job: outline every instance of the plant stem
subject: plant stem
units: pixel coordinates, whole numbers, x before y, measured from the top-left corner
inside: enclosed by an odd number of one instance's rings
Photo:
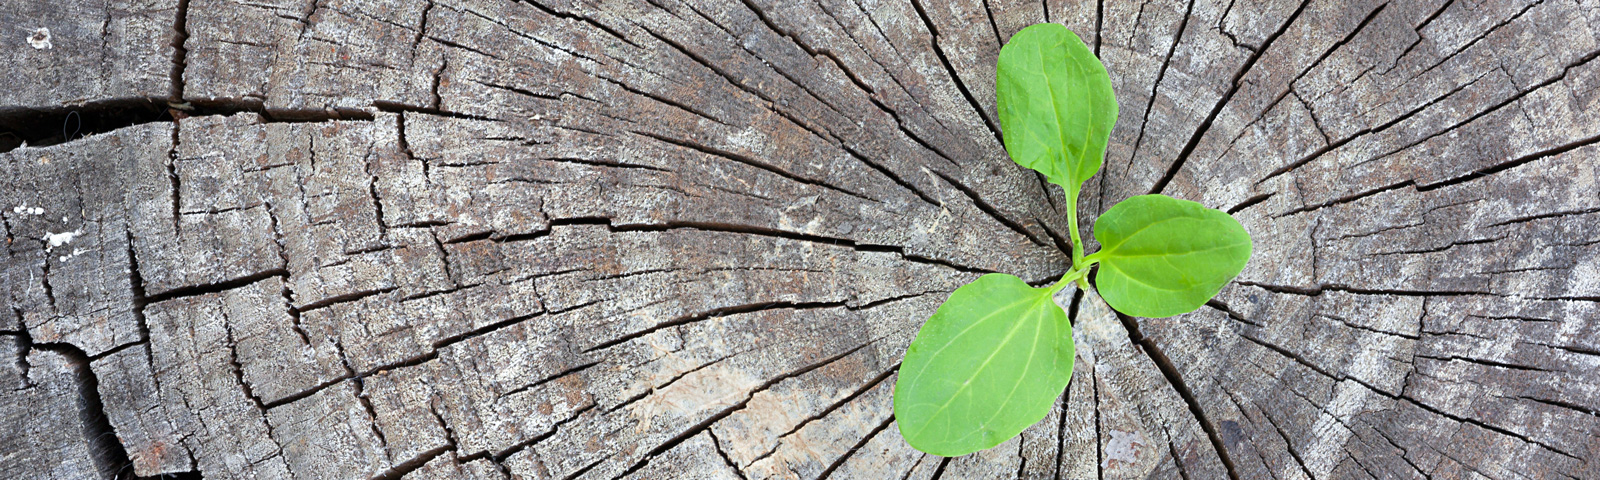
[[[1085,260],[1083,244],[1079,230],[1077,214],[1077,201],[1081,188],[1081,184],[1066,188],[1066,195],[1069,207],[1068,214],[1069,229],[1072,243],[1072,268],[1057,285],[1063,285],[1071,277],[1078,282],[1080,288],[1085,289],[1089,287],[1086,278],[1089,268],[1094,262]]]
[[[1067,213],[1072,246],[1072,265],[1075,270],[1080,268],[1083,264],[1084,254],[1081,238],[1079,231],[1077,213],[1077,202],[1081,186],[1075,185],[1067,188],[1066,193],[1069,208]]]
[[[1053,292],[1061,290],[1062,288],[1076,280],[1081,280],[1085,278],[1094,262],[1083,263],[1081,268],[1075,268],[1064,274],[1058,281],[1049,287]]]

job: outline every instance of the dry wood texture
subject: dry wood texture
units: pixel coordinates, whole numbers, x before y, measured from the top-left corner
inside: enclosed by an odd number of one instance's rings
[[[963,0],[23,0],[0,2],[0,206],[5,238],[0,264],[0,475],[10,478],[405,479],[482,478],[1246,478],[1600,478],[1600,35],[1600,5],[1576,1],[1130,2]],[[1083,227],[1120,198],[1157,191],[1234,212],[1254,236],[1257,253],[1241,277],[1201,311],[1166,319],[1119,318],[1094,295],[1069,290],[1058,299],[1075,313],[1080,364],[1058,410],[1016,439],[966,458],[932,458],[908,448],[895,429],[889,400],[899,358],[918,327],[952,289],[988,271],[1043,283],[1067,268],[1062,192],[1006,159],[995,123],[993,73],[999,45],[1026,24],[1061,22],[1087,39],[1110,70],[1122,110],[1103,173],[1085,192]]]

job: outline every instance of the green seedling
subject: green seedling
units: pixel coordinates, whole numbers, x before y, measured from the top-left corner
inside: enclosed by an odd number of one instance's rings
[[[1100,295],[1116,311],[1140,317],[1166,317],[1197,309],[1242,271],[1252,251],[1251,238],[1236,219],[1221,211],[1162,195],[1134,196],[1108,209],[1094,222],[1093,235],[1102,248],[1086,257],[1078,229],[1076,203],[1083,183],[1099,171],[1118,109],[1106,69],[1077,35],[1058,24],[1044,23],[1022,29],[1000,51],[996,79],[998,111],[1006,149],[1014,162],[1039,172],[1065,190],[1072,247],[1072,267],[1053,285],[1036,289],[1012,274],[987,274],[955,290],[922,327],[906,352],[893,393],[894,413],[902,436],[916,449],[940,456],[958,456],[999,445],[1043,418],[1070,381],[1076,356],[1068,317],[1052,297],[1073,282],[1087,290],[1091,266],[1099,264],[1094,280]]]

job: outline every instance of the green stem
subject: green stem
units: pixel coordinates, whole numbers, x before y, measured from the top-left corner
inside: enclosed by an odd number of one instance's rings
[[[1067,273],[1058,284],[1059,286],[1069,282],[1068,277],[1078,282],[1080,288],[1085,289],[1090,288],[1086,279],[1089,268],[1095,261],[1085,259],[1083,244],[1079,230],[1077,211],[1077,202],[1080,191],[1082,185],[1074,185],[1065,189],[1069,207],[1068,212],[1069,229],[1072,243],[1072,270]]]
[[[1068,202],[1068,216],[1069,228],[1072,245],[1072,265],[1074,269],[1078,269],[1080,265],[1083,265],[1084,257],[1084,252],[1078,226],[1077,209],[1077,203],[1079,192],[1081,186],[1071,186],[1066,189],[1066,195]]]
[[[1087,285],[1082,285],[1082,280],[1085,279],[1095,261],[1091,261],[1082,264],[1082,268],[1075,268],[1064,274],[1058,281],[1049,287],[1053,291],[1058,291],[1075,281],[1080,281],[1082,288],[1087,288]]]

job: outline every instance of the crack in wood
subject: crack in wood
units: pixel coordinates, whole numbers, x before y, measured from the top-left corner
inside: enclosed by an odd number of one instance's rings
[[[1573,150],[1593,145],[1600,142],[1600,135],[1595,135],[1572,142],[1539,151],[1510,160],[1478,169],[1461,176],[1429,184],[1422,184],[1417,186],[1417,191],[1429,191],[1472,181],[1521,166],[1539,160],[1562,155]]]
[[[945,174],[930,170],[928,170],[946,182],[952,187],[966,195],[978,209],[1033,243],[1042,247],[1053,248],[1054,244],[1044,241],[1027,228],[1001,213],[998,209],[982,199],[976,191]]]
[[[1138,156],[1149,120],[1150,114],[1153,109],[1161,84],[1170,65],[1172,57],[1183,38],[1183,34],[1193,13],[1194,0],[1190,0],[1185,8],[1184,14],[1173,37],[1169,48],[1153,82],[1132,152],[1129,156],[1128,166],[1130,166]]]
[[[1441,15],[1444,11],[1454,4],[1456,0],[1447,0],[1427,17],[1411,28],[1418,38],[1408,45],[1400,54],[1395,57],[1395,61],[1379,75],[1387,75],[1399,66],[1400,62],[1406,58],[1425,38],[1422,31]]]
[[[370,480],[400,480],[409,474],[419,469],[427,463],[449,451],[454,449],[454,445],[446,445],[425,451],[412,458],[397,464],[385,471],[371,478]]]
[[[707,433],[711,440],[714,449],[728,467],[740,478],[744,480],[748,480],[748,476],[731,460],[721,445],[721,442],[715,434],[714,429],[708,429]]]
[[[1162,193],[1166,187],[1182,168],[1188,158],[1198,146],[1204,134],[1208,131],[1218,116],[1242,85],[1241,80],[1254,66],[1260,58],[1278,38],[1282,36],[1302,13],[1310,2],[1307,0],[1302,2],[1274,33],[1267,37],[1260,48],[1249,57],[1241,68],[1237,70],[1231,81],[1231,87],[1217,102],[1207,116],[1199,125],[1192,136],[1163,176],[1155,183],[1149,193],[1156,194]]]
[[[98,100],[72,105],[53,107],[0,106],[0,154],[25,146],[38,147],[57,145],[134,126],[159,122],[177,122],[186,118],[212,116],[227,116],[242,113],[256,113],[265,123],[293,123],[338,120],[371,121],[374,117],[371,113],[360,110],[339,108],[317,109],[295,109],[267,108],[260,100],[241,98],[192,99],[184,102],[176,102],[168,98],[148,97],[134,97]]]
[[[1479,119],[1514,104],[1518,103],[1521,99],[1530,94],[1565,80],[1566,76],[1574,69],[1586,65],[1591,61],[1600,56],[1600,49],[1588,53],[1563,67],[1561,72],[1536,84],[1524,89],[1520,89],[1517,93],[1499,102],[1477,112],[1467,118],[1436,131],[1431,134],[1393,149],[1384,152],[1373,157],[1368,162],[1380,160],[1422,144],[1447,133],[1454,131]]]
[[[870,391],[876,388],[890,377],[897,373],[900,366],[898,363],[887,369],[876,377],[868,381],[845,397],[833,403],[821,411],[808,417],[777,436],[772,448],[746,462],[746,466],[752,465],[775,454],[782,444],[782,440],[801,430],[813,422],[824,418]]]
[[[1461,362],[1470,363],[1493,368],[1502,369],[1526,371],[1551,372],[1553,371],[1533,366],[1520,365],[1479,358],[1457,355],[1438,356],[1423,354],[1416,354],[1415,358],[1422,358],[1444,363],[1455,362]]]
[[[742,400],[690,427],[678,435],[660,444],[615,478],[627,477],[645,466],[650,460],[675,447],[702,431],[709,431],[713,425],[736,412],[746,408],[755,395],[771,388],[781,382],[813,371],[846,357],[874,343],[878,339],[873,339],[846,351],[839,353],[769,379],[747,392]]]
[[[1451,59],[1456,57],[1496,31],[1506,26],[1515,21],[1534,7],[1544,3],[1544,0],[1537,0],[1527,5],[1511,16],[1484,30],[1484,32],[1456,49],[1450,53],[1439,58],[1439,60],[1412,77],[1413,79],[1421,77]],[[1442,7],[1434,16],[1443,11]]]
[[[1381,133],[1428,109],[1473,85],[1487,77],[1487,71],[1471,80],[1458,85],[1449,91],[1431,99],[1416,107],[1409,110],[1382,124],[1372,127],[1368,127],[1358,130],[1350,135],[1328,144],[1295,161],[1273,170],[1256,182],[1257,186],[1273,178],[1293,171],[1359,138],[1369,135]]]
[[[1216,426],[1209,419],[1197,399],[1182,378],[1181,374],[1176,366],[1153,340],[1141,334],[1137,320],[1120,312],[1114,312],[1129,333],[1130,340],[1145,353],[1185,404],[1193,417],[1204,431],[1228,474],[1231,480],[1239,480],[1240,476]]]
[[[830,190],[863,200],[877,204],[878,200],[867,197],[859,193],[837,186],[825,181],[804,177],[758,159],[733,152],[694,142],[670,137],[649,131],[637,130],[630,132],[640,136],[653,139],[664,143],[698,152],[712,157],[721,158],[767,171],[797,183]]]
[[[1361,288],[1340,284],[1318,284],[1311,288],[1303,287],[1269,284],[1243,280],[1235,280],[1237,284],[1259,288],[1270,292],[1314,297],[1322,295],[1325,291],[1336,291],[1355,294],[1368,295],[1385,295],[1423,297],[1479,296],[1502,297],[1506,295],[1489,292],[1458,290],[1421,290]]]
[[[170,101],[177,103],[183,102],[185,91],[185,80],[184,76],[187,65],[187,41],[190,37],[190,33],[187,27],[191,0],[178,0],[173,28],[174,35],[171,44],[173,51],[171,60],[172,66],[170,77]]]
[[[127,451],[109,420],[99,389],[99,378],[91,366],[92,360],[79,347],[66,343],[33,343],[25,331],[18,340],[24,344],[21,354],[25,356],[28,351],[37,349],[59,355],[65,358],[77,379],[76,386],[78,396],[79,420],[82,424],[82,433],[96,467],[105,478],[127,478],[131,480],[153,480],[157,479],[182,480],[197,480],[202,477],[199,471],[175,472],[148,477],[134,476],[134,468]]]
[[[1283,100],[1290,95],[1294,96],[1302,105],[1311,121],[1323,138],[1325,147],[1334,143],[1329,137],[1318,120],[1312,105],[1299,95],[1295,87],[1306,75],[1320,65],[1335,52],[1349,43],[1370,24],[1390,4],[1386,1],[1371,11],[1344,37],[1332,45],[1310,64],[1300,70],[1294,78],[1287,82],[1285,91],[1280,93],[1263,110],[1263,114],[1252,121],[1251,125],[1260,120]],[[1241,134],[1248,129],[1248,124],[1246,129],[1241,129]]]
[[[929,43],[948,74],[951,81],[971,106],[973,111],[990,131],[999,145],[1004,145],[1000,128],[990,119],[985,110],[970,91],[951,63],[939,42],[939,34],[937,28],[926,12],[921,0],[911,0],[914,9],[929,32]]]
[[[606,25],[588,16],[576,14],[569,12],[558,11],[544,4],[538,0],[515,0],[519,3],[529,5],[547,14],[558,18],[588,25],[596,28],[638,49],[645,49],[645,47],[636,43],[631,39],[616,29]]]
[[[952,458],[949,457],[943,457],[935,471],[929,480],[941,480]]]
[[[1536,441],[1526,435],[1519,434],[1505,428],[1489,424],[1480,420],[1454,415],[1405,395],[1404,391],[1393,393],[1376,387],[1358,378],[1330,372],[1301,356],[1281,347],[1241,333],[1240,337],[1281,355],[1328,378],[1338,381],[1352,381],[1373,392],[1393,400],[1408,403],[1435,415],[1463,424],[1470,424],[1493,432],[1520,440],[1525,443],[1538,446],[1551,452],[1582,462],[1581,458],[1542,442]],[[1475,363],[1479,362],[1461,357],[1451,357],[1452,360],[1457,359]],[[1417,357],[1431,358],[1423,355]],[[1517,367],[1503,367],[1516,369]]]
[[[575,225],[604,225],[611,233],[632,232],[665,232],[678,230],[735,233],[785,239],[848,248],[861,252],[877,252],[898,254],[905,261],[939,266],[962,272],[982,274],[995,272],[978,268],[961,265],[945,260],[926,257],[906,252],[905,248],[889,245],[862,243],[846,238],[827,237],[759,226],[734,224],[703,222],[674,221],[657,224],[615,225],[611,219],[602,217],[550,219],[551,229],[524,235],[499,237],[496,241],[509,242],[534,240],[549,235],[555,227]]]
[[[870,440],[887,428],[895,421],[892,415],[884,419],[882,423],[868,432],[845,452],[836,459],[825,469],[818,475],[817,479],[822,480],[828,478],[849,459],[851,455],[862,449]]]
[[[251,388],[274,400],[255,406],[265,411],[317,395],[332,386],[350,412],[352,434],[369,439],[371,450],[330,461],[383,460],[365,472],[380,480],[414,477],[439,465],[536,476],[544,464],[562,463],[556,477],[595,477],[672,468],[660,463],[683,452],[724,475],[723,464],[744,478],[737,457],[770,463],[810,439],[814,430],[847,428],[815,462],[821,476],[861,475],[857,467],[883,468],[885,478],[993,473],[999,477],[1054,470],[1058,477],[1068,469],[1087,473],[1087,464],[1102,459],[1104,445],[1091,458],[1071,458],[1066,453],[1069,422],[1063,410],[1056,423],[1056,438],[1030,438],[1000,453],[1004,465],[977,457],[957,462],[951,470],[949,458],[918,456],[887,430],[894,420],[879,417],[846,427],[832,425],[869,395],[876,397],[895,371],[851,371],[850,384],[805,408],[769,431],[781,432],[774,448],[747,453],[726,441],[739,434],[738,421],[721,421],[739,410],[713,407],[692,417],[655,424],[665,429],[644,435],[651,441],[623,429],[609,433],[624,438],[580,458],[551,463],[550,457],[582,448],[591,427],[605,428],[615,417],[604,416],[609,407],[591,402],[549,428],[484,443],[475,435],[469,445],[487,445],[483,451],[461,457],[455,428],[490,428],[488,425],[450,425],[440,411],[442,398],[433,395],[422,400],[432,419],[420,416],[427,429],[439,424],[444,440],[436,434],[425,445],[404,446],[400,430],[392,430],[389,392],[379,394],[379,371],[397,371],[407,380],[415,376],[444,389],[447,378],[431,371],[440,366],[441,348],[447,356],[466,351],[450,348],[495,343],[511,335],[492,335],[517,326],[545,321],[574,321],[588,330],[572,332],[587,345],[564,345],[556,364],[526,377],[494,386],[509,415],[519,414],[513,402],[543,395],[586,394],[617,379],[600,358],[645,336],[722,315],[754,314],[756,311],[803,310],[800,316],[823,314],[828,309],[875,322],[885,315],[903,316],[948,292],[949,287],[928,288],[924,278],[891,277],[893,292],[848,292],[824,297],[772,297],[772,302],[760,301],[766,293],[718,298],[710,303],[692,293],[653,297],[612,309],[616,295],[577,296],[480,314],[461,302],[503,308],[493,288],[512,286],[517,295],[562,297],[560,289],[624,289],[643,283],[663,290],[698,286],[691,276],[726,276],[728,288],[748,288],[749,278],[795,278],[805,289],[815,278],[840,273],[839,267],[809,261],[740,267],[738,262],[707,267],[663,267],[659,262],[632,263],[642,253],[615,253],[619,266],[593,264],[597,256],[555,260],[547,266],[522,271],[506,264],[503,249],[559,247],[572,239],[561,229],[606,227],[579,241],[742,238],[766,244],[883,264],[896,272],[922,271],[941,277],[989,273],[962,263],[983,262],[990,269],[1014,260],[966,257],[969,239],[957,236],[959,248],[929,247],[951,239],[930,232],[926,242],[915,229],[887,233],[853,224],[854,230],[817,229],[813,224],[763,223],[741,217],[673,216],[699,207],[694,202],[729,201],[783,209],[788,194],[744,191],[738,185],[696,185],[677,176],[688,175],[690,162],[747,175],[752,172],[730,155],[782,167],[778,178],[762,177],[792,191],[789,183],[799,177],[802,189],[833,190],[854,198],[820,203],[814,216],[826,225],[862,205],[893,225],[897,216],[937,214],[940,207],[962,210],[956,217],[997,233],[1002,241],[1036,252],[1038,246],[1067,251],[1062,231],[1040,211],[1060,212],[1055,198],[1031,199],[1051,188],[1038,177],[1006,177],[1003,182],[976,181],[987,162],[972,163],[995,151],[964,114],[968,108],[1000,142],[1004,139],[975,92],[984,89],[963,80],[968,55],[993,49],[981,28],[986,20],[997,43],[1017,19],[1007,7],[1029,10],[1038,6],[968,1],[957,20],[944,6],[918,2],[883,4],[831,0],[822,6],[775,4],[767,0],[743,0],[739,6],[698,2],[690,6],[667,1],[639,2],[638,6],[525,0],[473,6],[469,13],[452,0],[414,1],[405,11],[353,10],[339,2],[299,1],[292,11],[257,7],[263,24],[280,21],[289,44],[271,38],[217,38],[219,24],[209,4],[189,9],[190,0],[170,0],[156,23],[162,37],[156,39],[159,91],[133,90],[115,97],[84,95],[93,101],[77,104],[52,99],[53,107],[0,107],[0,151],[11,157],[0,160],[0,170],[12,175],[0,194],[7,202],[48,203],[52,182],[78,182],[58,189],[67,210],[82,205],[83,214],[112,232],[107,238],[94,238],[106,249],[93,266],[132,313],[95,304],[91,323],[80,326],[84,294],[75,278],[86,264],[51,261],[36,265],[39,233],[32,231],[47,224],[0,212],[10,251],[0,283],[12,282],[12,312],[17,324],[0,327],[3,344],[16,343],[24,382],[44,371],[28,364],[28,350],[39,356],[52,349],[78,349],[75,369],[93,365],[120,368],[143,362],[154,368],[170,354],[155,345],[183,335],[175,332],[167,315],[153,326],[144,309],[157,304],[161,310],[183,309],[206,298],[235,296],[259,282],[282,281],[282,287],[266,289],[270,308],[289,312],[269,337],[242,323],[223,323],[217,336],[227,336],[217,380],[229,396],[255,397]],[[1214,25],[1187,26],[1209,17],[1220,4],[1195,7],[1191,2],[1165,52],[1137,60],[1160,69],[1146,69],[1144,81],[1154,78],[1132,156],[1154,152],[1141,150],[1143,138],[1169,135],[1174,127],[1148,123],[1165,114],[1151,110],[1161,94],[1192,74],[1190,65],[1172,65],[1202,44],[1220,47],[1235,57],[1249,57],[1236,71],[1222,66],[1224,76],[1231,74],[1233,82],[1208,114],[1203,106],[1178,128],[1196,128],[1165,176],[1157,181],[1156,191],[1174,187],[1174,194],[1237,201],[1225,210],[1236,215],[1255,208],[1256,229],[1292,229],[1304,224],[1312,235],[1309,282],[1270,274],[1284,265],[1272,266],[1258,279],[1237,282],[1246,288],[1206,303],[1211,310],[1195,318],[1245,339],[1236,344],[1254,353],[1235,362],[1245,368],[1280,369],[1283,379],[1310,379],[1320,388],[1329,380],[1364,396],[1367,389],[1380,395],[1361,399],[1357,416],[1341,415],[1342,407],[1311,390],[1285,389],[1285,393],[1239,393],[1223,385],[1228,401],[1220,402],[1224,411],[1200,411],[1200,401],[1177,374],[1191,375],[1190,382],[1209,381],[1180,369],[1139,331],[1139,320],[1120,319],[1208,436],[1221,462],[1213,462],[1198,443],[1167,442],[1167,449],[1153,448],[1154,456],[1170,455],[1175,464],[1155,467],[1166,475],[1199,478],[1220,475],[1222,462],[1232,476],[1378,474],[1430,476],[1431,470],[1501,475],[1507,471],[1486,462],[1500,461],[1493,453],[1470,449],[1430,452],[1429,442],[1440,438],[1484,438],[1549,466],[1549,477],[1582,477],[1589,454],[1565,431],[1531,423],[1542,417],[1571,421],[1571,429],[1584,429],[1598,408],[1572,393],[1575,390],[1519,390],[1488,394],[1482,400],[1442,396],[1437,390],[1481,382],[1487,389],[1503,381],[1551,376],[1575,386],[1585,385],[1575,369],[1600,355],[1583,337],[1548,333],[1586,326],[1582,317],[1600,300],[1580,285],[1590,248],[1598,242],[1585,228],[1599,211],[1576,197],[1540,199],[1541,203],[1523,203],[1508,188],[1573,196],[1570,183],[1518,183],[1531,180],[1567,181],[1543,171],[1546,164],[1568,168],[1600,142],[1577,121],[1568,131],[1538,123],[1561,120],[1550,108],[1582,109],[1589,93],[1581,88],[1597,53],[1581,38],[1551,46],[1548,58],[1527,58],[1524,62],[1538,64],[1539,84],[1505,87],[1521,71],[1516,64],[1480,69],[1477,62],[1501,56],[1505,33],[1536,32],[1533,23],[1583,13],[1552,3],[1534,12],[1536,4],[1499,7],[1493,18],[1465,18],[1478,13],[1451,2],[1387,9],[1390,3],[1344,12],[1302,4],[1245,11],[1245,2],[1229,2]],[[228,150],[229,129],[205,130],[229,114],[259,115],[259,123],[395,120],[396,128],[383,127],[379,140],[367,142],[368,158],[352,157],[365,164],[365,170],[337,180],[348,181],[351,195],[304,195],[327,178],[245,162],[246,185],[190,171],[209,168],[207,150]],[[306,105],[292,109],[267,108],[267,97],[255,93],[230,93],[203,67],[218,52],[270,50],[293,45],[300,35],[311,49],[332,48],[313,57],[270,67],[311,66],[371,73],[376,68],[414,77],[381,77],[384,83],[402,84],[416,95],[345,98],[347,94],[308,96],[274,89],[272,105]],[[165,278],[145,290],[152,268],[165,268],[163,237],[134,238],[138,223],[153,213],[164,223],[169,209],[172,219],[189,235],[210,235],[217,216],[261,219],[262,263],[230,270],[227,275],[186,276],[175,284]],[[101,434],[105,441],[116,442],[126,456],[160,456],[141,435],[165,449],[209,445],[204,433],[160,431],[161,415],[187,415],[188,398],[173,397],[172,376],[136,373],[133,379],[162,395],[160,408],[120,411],[128,401],[125,372],[96,372],[108,382],[100,414],[111,414],[119,430]],[[1476,264],[1472,258],[1453,272],[1491,277],[1487,283],[1411,282],[1373,283],[1377,288],[1324,276],[1352,261],[1341,249],[1383,242],[1388,250],[1368,256],[1403,266],[1426,265],[1435,257],[1455,261],[1485,248],[1525,247],[1535,258],[1500,263]],[[1276,110],[1295,117],[1284,121],[1267,114],[1253,115],[1221,154],[1207,162],[1239,162],[1245,173],[1242,186],[1170,185],[1200,141],[1220,133],[1207,130],[1230,119],[1220,111],[1251,104],[1244,95],[1294,96],[1299,105]],[[1399,370],[1420,357],[1424,366],[1441,372],[1406,373],[1394,381],[1332,361],[1299,338],[1282,337],[1298,325],[1335,334],[1413,345],[1415,352],[1375,352],[1396,355],[1377,360],[1396,362]],[[593,185],[610,189],[612,177],[651,178],[652,185],[629,185],[631,189],[683,199],[683,212],[629,199],[626,206],[666,212],[664,217],[576,206],[597,196],[577,192],[581,198],[543,198],[545,205],[499,204],[488,221],[458,214],[502,198],[498,195],[568,193]],[[421,253],[430,263],[425,286],[362,283],[322,290],[318,282],[349,281],[296,269],[307,260],[321,267],[361,268],[352,255],[374,253],[385,258]],[[357,344],[367,341],[352,332],[336,337],[301,324],[301,313],[332,307],[334,309],[403,306],[415,310],[402,323],[387,327],[384,340],[408,350],[376,351],[388,344]],[[1537,131],[1511,131],[1503,142],[1507,151],[1495,150],[1499,143],[1453,153],[1492,152],[1505,158],[1466,157],[1452,167],[1422,170],[1396,164],[1422,150],[1444,145],[1444,136],[1477,133],[1481,119],[1503,117],[1546,129]],[[122,210],[95,212],[94,175],[59,165],[87,152],[95,158],[90,167],[110,166],[113,158],[150,168],[150,179],[130,175],[130,181],[156,180],[151,189],[159,194],[139,202],[121,197]],[[253,369],[261,367],[260,340],[283,341],[267,347],[299,349],[328,362],[333,371],[271,391]],[[376,244],[368,239],[343,245],[337,238],[308,250],[301,229],[307,216],[315,216],[310,227],[338,230],[345,207],[376,215]],[[325,28],[345,28],[340,22],[358,23],[399,33],[383,38],[394,39],[394,58],[337,58],[367,52],[344,40],[324,38]],[[1413,301],[1400,297],[1421,297],[1428,319],[1417,335],[1368,320],[1387,318],[1343,303]],[[1113,5],[1108,13],[1104,1],[1094,1],[1094,51],[1100,55],[1104,37],[1141,39],[1138,34],[1151,28],[1156,16],[1130,24],[1116,16],[1134,6]],[[1075,400],[1070,389],[1061,395],[1062,409],[1073,402],[1094,404],[1095,432],[1109,432],[1117,416],[1093,377]],[[1304,429],[1307,427],[1271,402],[1283,399],[1298,408],[1300,401],[1311,402],[1333,430],[1349,429],[1357,436],[1347,440]],[[1282,144],[1304,146],[1294,159],[1238,155],[1245,148],[1280,140],[1261,135],[1260,130],[1296,125]],[[169,164],[161,165],[159,155],[146,160],[116,151],[95,150],[105,143],[125,142],[146,129],[160,133],[147,143],[159,144]],[[189,452],[186,466],[181,454],[172,453],[157,470],[185,470],[177,478],[200,478],[200,466],[216,465],[216,457],[233,451]],[[1429,217],[1427,222],[1387,217],[1343,218],[1356,208],[1393,201],[1419,201],[1421,206],[1396,205],[1415,218]],[[325,168],[341,161],[339,130],[346,124],[331,124],[310,153]],[[820,376],[775,387],[782,377],[747,392],[744,413]],[[858,359],[880,360],[876,353],[897,337],[878,337],[845,353],[828,370],[857,368],[844,364]],[[81,347],[62,342],[33,346],[31,335],[95,335],[102,328],[113,328],[107,341]],[[1342,185],[1327,185],[1355,168],[1371,171],[1395,165],[1415,177],[1360,179]],[[677,389],[732,364],[723,357],[675,376],[664,385]],[[273,443],[287,438],[274,437],[268,422],[263,459],[252,458],[251,468],[291,459],[297,454]],[[1190,352],[1179,349],[1204,348],[1209,337],[1189,337],[1187,332],[1161,346],[1186,363]],[[550,180],[512,170],[512,166],[587,172],[593,178]],[[810,167],[813,158],[767,155],[773,147],[815,148],[838,172],[821,163]],[[1288,444],[1288,455],[1270,454],[1271,472],[1256,457],[1269,455],[1243,446],[1253,441],[1272,445],[1275,437]],[[259,176],[300,199],[261,196],[251,191]],[[779,134],[748,145],[733,135],[744,129],[776,129]],[[206,206],[209,188],[252,198]],[[666,307],[671,312],[625,328],[613,320],[621,316],[652,315]],[[1467,347],[1501,341],[1514,346],[1513,354],[1480,352]],[[93,24],[103,48],[112,48],[111,19]],[[645,146],[643,154],[670,157],[669,163],[630,164],[640,154],[625,149]],[[97,460],[96,468],[115,463],[118,478],[127,478],[132,467],[127,459]],[[203,81],[208,92],[226,95],[213,100],[185,99],[185,89],[198,92]],[[1254,423],[1232,417],[1228,404],[1268,418]],[[485,28],[461,32],[448,20],[463,16]],[[512,103],[512,111],[469,97],[480,93]],[[1450,53],[1436,63],[1418,57],[1439,55],[1422,46],[1425,41]],[[492,149],[496,155],[468,158],[458,148]],[[1352,31],[1307,24],[1311,17],[1338,25],[1357,25]],[[1431,218],[1465,216],[1471,221],[1433,226]],[[280,419],[323,398],[269,413]],[[780,377],[799,376],[816,365],[780,369]],[[1349,105],[1326,104],[1337,92],[1354,95]],[[1444,378],[1448,372],[1473,372],[1486,380]],[[1418,99],[1401,89],[1448,90]],[[370,146],[394,142],[394,159]],[[1377,58],[1364,55],[1377,49],[1377,38],[1399,39],[1383,46]],[[62,179],[29,177],[29,172],[62,172]],[[315,79],[326,86],[349,80],[337,75]],[[1262,191],[1260,185],[1282,175],[1276,191]],[[1214,383],[1194,383],[1201,395],[1212,395]],[[560,115],[559,121],[529,121],[529,115]],[[611,451],[631,440],[640,452]],[[1423,71],[1411,80],[1382,75]],[[765,124],[749,124],[736,116],[756,115]],[[315,106],[333,102],[358,107],[325,109]],[[1107,63],[1129,62],[1122,49]],[[1443,433],[1405,431],[1417,424]],[[471,316],[445,325],[443,315]],[[1069,309],[1075,322],[1081,293]],[[376,443],[383,443],[387,458],[378,458]],[[392,265],[395,274],[420,271]],[[1281,317],[1285,312],[1299,312],[1292,323]],[[297,307],[294,289],[308,297]],[[1446,228],[1443,233],[1430,234],[1422,227]],[[184,123],[167,131],[159,122]],[[493,278],[462,285],[462,278]],[[671,144],[660,146],[629,133]],[[1321,35],[1314,39],[1297,38],[1303,32]],[[120,251],[127,250],[125,279]],[[1042,2],[1048,22],[1052,2]],[[233,239],[225,232],[215,238],[225,243]],[[63,146],[50,151],[21,147]],[[333,209],[333,214],[308,214],[309,211]],[[1399,455],[1407,467],[1383,455]],[[1054,441],[1054,468],[1047,445]],[[1312,60],[1289,66],[1286,59]],[[510,219],[511,214],[529,213],[528,218]],[[622,407],[651,393],[622,401]],[[349,41],[365,35],[358,27]],[[1310,312],[1289,308],[1309,304]],[[239,72],[251,73],[251,65],[240,66]],[[986,18],[973,17],[977,5]],[[505,42],[528,51],[503,48]],[[1161,429],[1171,438],[1176,427]],[[370,46],[384,54],[384,44]],[[1247,432],[1233,422],[1247,422]],[[1541,102],[1568,102],[1566,107]],[[709,34],[709,40],[689,36]],[[972,201],[971,210],[959,202]]]

